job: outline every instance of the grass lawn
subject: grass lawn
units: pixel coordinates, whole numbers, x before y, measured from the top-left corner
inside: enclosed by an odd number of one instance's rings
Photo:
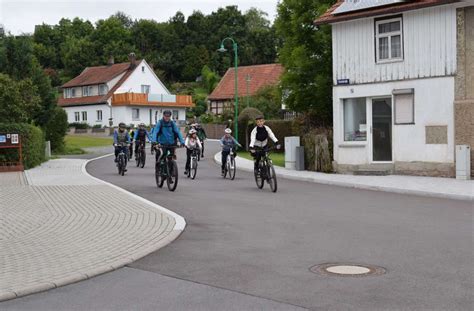
[[[284,153],[270,153],[270,157],[272,160],[274,165],[282,167],[286,166],[285,165],[285,158]],[[251,160],[253,161],[253,157],[251,156],[249,152],[245,151],[238,151],[237,153],[240,157]]]
[[[82,149],[83,148],[108,146],[112,146],[112,138],[102,137],[91,136],[67,135],[65,138],[65,150],[59,154],[83,154],[87,152]]]

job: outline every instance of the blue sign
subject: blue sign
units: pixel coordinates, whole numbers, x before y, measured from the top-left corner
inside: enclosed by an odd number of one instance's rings
[[[0,143],[6,143],[6,135],[0,135]]]
[[[337,85],[348,85],[350,84],[350,80],[348,79],[338,79],[337,81]]]

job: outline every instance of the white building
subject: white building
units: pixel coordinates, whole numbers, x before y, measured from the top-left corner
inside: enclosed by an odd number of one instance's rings
[[[114,64],[112,59],[107,66],[88,67],[78,76],[62,86],[63,93],[57,102],[67,113],[69,123],[79,122],[88,124],[92,126],[96,125],[105,126],[116,126],[121,122],[136,125],[140,123],[155,124],[157,119],[161,118],[163,110],[170,109],[173,113],[173,118],[180,123],[185,121],[187,108],[193,107],[192,98],[186,95],[172,95],[145,60],[135,60],[135,56],[132,52],[129,63]]]
[[[472,9],[473,3],[453,0],[421,0],[417,1],[379,0],[357,1],[339,1],[316,21],[315,25],[332,24],[333,84],[334,164],[338,172],[366,173],[370,171],[422,175],[453,176],[455,155],[455,112],[456,84],[459,25],[459,10]]]

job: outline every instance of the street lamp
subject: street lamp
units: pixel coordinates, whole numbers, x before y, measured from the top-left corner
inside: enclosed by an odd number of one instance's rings
[[[247,105],[247,109],[249,106],[249,84],[251,80],[251,78],[250,74],[247,74],[246,77],[246,85],[247,89],[246,87],[247,94],[245,95],[247,95],[246,99]]]
[[[234,52],[234,56],[235,76],[235,90],[234,117],[234,128],[235,138],[238,142],[238,46],[236,42],[230,37],[225,37],[221,42],[220,48],[216,51],[221,52],[226,52],[227,50],[224,46],[224,42],[229,39],[232,43],[233,48]]]

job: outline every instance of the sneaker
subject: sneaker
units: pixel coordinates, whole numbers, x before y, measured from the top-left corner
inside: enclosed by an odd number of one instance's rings
[[[117,157],[116,159],[115,157],[114,162],[117,163],[118,161]]]
[[[221,175],[224,176],[225,172],[225,171],[223,168],[221,171]]]
[[[184,173],[184,175],[188,175],[189,171],[187,170],[185,170]]]
[[[129,170],[125,169],[124,168],[124,172],[127,172]]]

